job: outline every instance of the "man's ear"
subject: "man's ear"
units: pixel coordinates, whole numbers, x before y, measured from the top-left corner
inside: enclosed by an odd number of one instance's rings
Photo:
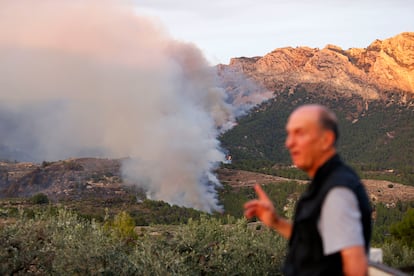
[[[323,136],[323,149],[328,149],[332,147],[334,147],[335,143],[335,133],[331,130],[325,130]]]

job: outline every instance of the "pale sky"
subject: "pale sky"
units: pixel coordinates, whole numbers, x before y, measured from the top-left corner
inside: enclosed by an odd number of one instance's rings
[[[288,46],[306,46],[318,48],[322,48],[327,44],[334,44],[344,49],[355,48],[365,48],[376,39],[386,39],[406,31],[414,32],[414,0],[276,0],[211,0],[207,1],[185,0],[133,0],[136,6],[137,14],[150,16],[161,23],[172,38],[182,41],[193,43],[201,49],[207,59],[214,65],[219,63],[228,64],[230,58],[244,56],[248,57],[265,55],[275,49]]]

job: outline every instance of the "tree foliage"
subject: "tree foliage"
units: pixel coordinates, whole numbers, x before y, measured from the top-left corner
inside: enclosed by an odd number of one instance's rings
[[[414,208],[410,208],[404,215],[401,221],[399,221],[391,225],[390,231],[394,238],[395,238],[410,247],[414,249]]]
[[[0,275],[24,275],[29,274],[52,275],[94,275],[98,274],[113,275],[280,275],[280,268],[285,256],[287,242],[273,231],[258,223],[250,223],[242,218],[236,218],[228,213],[221,215],[202,214],[197,218],[175,225],[156,225],[136,227],[129,212],[122,211],[113,216],[107,214],[103,222],[85,219],[68,209],[49,205],[35,205],[34,208],[26,209],[11,207],[0,207],[0,213],[3,223],[0,229]],[[384,248],[384,262],[396,268],[413,266],[414,249],[390,235],[389,226],[398,221],[405,221],[406,216],[411,217],[413,204],[409,203],[398,203],[395,208],[388,208],[382,204],[377,204],[375,208],[377,213],[374,228],[385,225],[380,234],[384,239],[373,241],[373,246]],[[274,201],[279,212],[289,217],[289,208],[293,208],[290,199],[295,200],[293,195],[301,193],[305,185],[300,185],[294,182],[279,184],[271,184],[262,186]],[[251,187],[240,191],[246,197],[239,200],[241,205],[246,198],[254,196]],[[153,202],[154,205],[165,206],[162,202]]]
[[[258,231],[251,229],[243,219],[233,219],[231,224],[223,224],[221,220],[204,216],[197,220],[191,220],[186,224],[167,228],[158,227],[156,231],[149,232],[126,243],[120,235],[112,235],[105,226],[94,221],[87,221],[64,209],[58,209],[57,213],[43,210],[31,218],[21,213],[15,223],[10,223],[0,229],[0,275],[24,275],[28,274],[47,275],[201,275],[280,275],[280,267],[284,257],[286,242],[269,230]],[[114,221],[113,227],[124,229],[123,225],[130,226],[131,218],[125,213],[121,213]]]
[[[30,198],[30,201],[34,204],[47,204],[49,203],[49,199],[47,195],[43,193],[38,193],[34,195]]]
[[[117,214],[113,220],[107,221],[104,223],[106,229],[118,237],[125,240],[130,239],[132,239],[136,237],[135,228],[135,222],[133,218],[125,211],[123,211],[118,214]]]

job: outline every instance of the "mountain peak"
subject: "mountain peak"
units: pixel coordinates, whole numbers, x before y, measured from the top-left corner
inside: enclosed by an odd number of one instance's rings
[[[325,93],[338,92],[348,96],[359,95],[366,99],[377,99],[385,92],[389,91],[414,93],[414,32],[405,32],[384,40],[375,40],[366,48],[352,48],[345,50],[338,46],[331,44],[326,45],[323,49],[306,47],[290,47],[278,48],[262,57],[246,58],[233,58],[228,66],[236,69],[241,73],[272,91],[282,91],[300,85],[305,87],[309,92]]]

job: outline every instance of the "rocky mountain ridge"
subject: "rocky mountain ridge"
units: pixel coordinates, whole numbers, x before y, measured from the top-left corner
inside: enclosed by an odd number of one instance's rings
[[[346,50],[334,45],[328,45],[322,49],[305,47],[293,47],[278,48],[262,57],[245,57],[233,58],[228,65],[218,65],[217,68],[222,80],[226,84],[229,91],[236,89],[231,81],[226,79],[225,72],[230,70],[234,73],[243,75],[270,91],[275,92],[292,91],[299,86],[304,87],[306,91],[328,95],[335,93],[348,97],[358,95],[367,100],[379,99],[392,92],[402,92],[403,96],[397,99],[403,103],[411,105],[414,93],[414,32],[404,32],[388,39],[374,41],[366,48],[353,48]]]

